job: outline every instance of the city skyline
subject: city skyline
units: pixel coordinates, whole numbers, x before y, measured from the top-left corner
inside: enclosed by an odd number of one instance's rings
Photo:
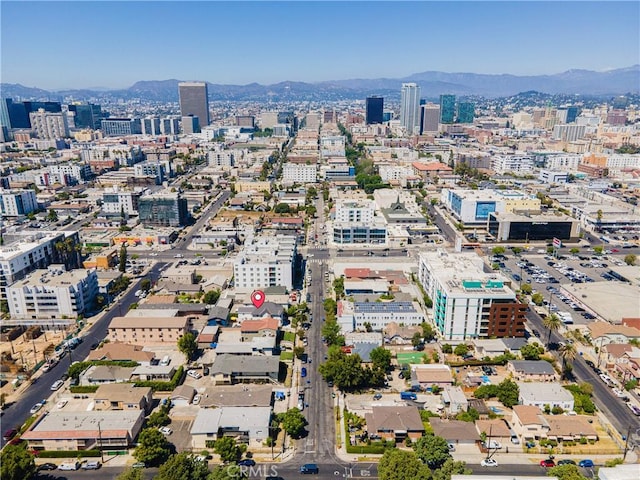
[[[463,72],[523,75],[553,74],[575,69],[602,71],[636,65],[640,57],[639,6],[637,2],[333,2],[55,2],[26,2],[2,2],[2,81],[53,90],[80,88],[126,88],[141,80],[202,80],[219,84],[270,84],[286,81],[317,82],[343,79],[401,77],[424,71]],[[84,28],[90,28],[98,18],[100,27],[96,42],[82,42]],[[53,28],[32,28],[45,23]]]

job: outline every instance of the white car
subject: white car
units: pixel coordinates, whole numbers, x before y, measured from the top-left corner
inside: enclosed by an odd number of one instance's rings
[[[30,413],[33,414],[37,413],[42,407],[42,405],[41,403],[37,403],[30,409]]]
[[[52,391],[56,391],[61,388],[64,384],[65,383],[61,380],[57,380],[52,384],[50,388]]]
[[[198,394],[196,394],[193,399],[192,402],[193,405],[199,405],[200,402],[202,397]]]
[[[56,406],[58,409],[62,409],[68,402],[67,400],[60,400],[56,405]]]
[[[202,377],[202,375],[198,372],[194,370],[189,370],[188,372],[187,370],[187,375],[195,379],[198,379]]]
[[[170,428],[165,426],[166,427],[163,427],[159,428],[159,430],[162,434],[167,435],[167,436],[172,434],[173,433],[171,429]]]
[[[481,466],[486,467],[498,467],[498,465],[497,461],[491,458],[486,458],[481,461]]]

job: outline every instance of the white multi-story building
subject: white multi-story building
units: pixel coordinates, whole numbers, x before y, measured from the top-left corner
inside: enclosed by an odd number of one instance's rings
[[[336,200],[335,216],[333,223],[333,241],[338,244],[344,245],[351,244],[386,244],[388,239],[387,236],[387,227],[384,218],[375,215],[376,209],[376,203],[372,200],[343,198]]]
[[[222,151],[208,151],[208,166],[231,167],[235,166],[236,162],[235,155],[237,154],[233,151],[229,150]]]
[[[340,157],[345,155],[345,136],[322,136],[320,139],[320,148],[322,157]]]
[[[420,87],[415,83],[403,83],[401,90],[400,122],[406,133],[409,135],[419,134],[420,120]]]
[[[552,139],[556,140],[560,140],[570,142],[578,140],[584,138],[588,131],[588,127],[584,125],[570,124],[566,124],[564,125],[554,125],[553,130]]]
[[[236,288],[252,289],[273,286],[282,286],[288,289],[293,288],[293,273],[296,254],[296,238],[292,236],[279,235],[271,237],[257,237],[250,243],[245,245],[243,249],[239,254],[234,264],[234,280]]]
[[[169,175],[169,161],[144,161],[146,162],[141,162],[134,165],[134,177],[154,177],[156,184],[160,185]]]
[[[492,336],[522,336],[524,332],[525,307],[517,303],[514,291],[505,285],[505,278],[496,274],[484,272],[482,259],[474,253],[448,253],[442,249],[435,252],[421,252],[419,258],[419,279],[425,291],[433,301],[433,322],[445,340],[462,340]]]
[[[34,191],[29,189],[19,190],[8,190],[0,189],[0,205],[2,215],[8,217],[14,217],[28,214],[38,209],[38,205],[35,193]]]
[[[62,112],[48,112],[43,109],[40,109],[36,112],[30,112],[29,116],[32,128],[35,132],[37,137],[41,139],[47,139],[52,140],[65,138],[69,138],[69,128],[66,113]]]
[[[79,244],[78,232],[32,232],[22,231],[14,234],[15,237],[12,242],[0,246],[0,298],[6,299],[6,287],[16,281],[22,278],[30,272],[39,268],[45,268],[52,263],[63,261],[62,256],[64,252],[56,248],[56,244],[63,244],[67,237],[71,237],[70,244],[74,245]],[[68,263],[73,267],[78,267],[78,261]],[[75,258],[70,256],[70,260]]]
[[[371,223],[374,217],[376,206],[375,200],[367,200],[337,199],[335,206],[335,222],[341,222],[364,223]]]
[[[533,157],[529,155],[496,155],[491,160],[491,169],[498,174],[513,173],[523,175],[532,173],[534,165]]]
[[[147,117],[142,119],[141,120],[141,132],[143,135],[156,136],[161,134],[161,122],[160,118],[156,117]]]
[[[93,269],[80,269],[65,271],[63,265],[51,265],[48,269],[36,270],[24,279],[16,282],[7,288],[7,299],[12,319],[23,323],[49,323],[45,320],[69,318],[69,324],[89,309],[95,301],[98,291],[97,272]]]
[[[107,214],[120,214],[123,212],[128,215],[138,215],[138,202],[142,192],[122,191],[115,185],[113,189],[103,192],[102,201],[102,211]]]
[[[343,333],[351,332],[357,330],[365,330],[369,325],[373,331],[381,331],[385,329],[389,323],[394,322],[405,326],[414,325],[420,325],[425,321],[425,317],[421,312],[418,304],[414,302],[353,302],[345,300],[338,302],[337,315],[337,320]]]
[[[414,174],[411,167],[404,165],[380,165],[379,168],[379,173],[382,180],[386,182],[393,181],[401,181],[405,180],[410,177],[414,176]]]
[[[545,165],[547,169],[555,171],[577,171],[578,166],[582,159],[582,155],[560,154],[557,155],[550,155],[546,157],[545,161]]]
[[[160,130],[161,134],[166,135],[170,135],[174,136],[180,134],[180,117],[175,116],[173,117],[165,117],[161,119],[160,124]]]
[[[553,184],[567,183],[568,179],[568,173],[563,171],[557,171],[546,169],[541,169],[539,175],[539,180],[544,183]]]
[[[303,184],[310,183],[317,183],[317,169],[316,165],[297,164],[291,163],[287,163],[283,166],[282,177],[282,181],[290,183],[299,183]]]
[[[53,165],[49,167],[49,172],[54,175],[58,175],[61,178],[66,178],[67,180],[64,184],[77,183],[83,183],[91,178],[92,174],[90,166],[88,164],[72,163],[57,165]]]

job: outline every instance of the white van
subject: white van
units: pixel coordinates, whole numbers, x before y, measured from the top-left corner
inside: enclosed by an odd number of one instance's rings
[[[160,363],[161,366],[167,366],[169,365],[171,360],[169,355],[165,355],[162,359]]]
[[[79,470],[78,469],[80,465],[79,462],[66,462],[64,463],[63,463],[58,466],[58,470],[73,471]]]

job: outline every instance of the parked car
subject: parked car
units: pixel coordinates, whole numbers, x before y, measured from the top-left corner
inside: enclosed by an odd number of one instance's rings
[[[448,442],[448,448],[449,452],[455,452],[456,449],[454,444],[450,442]]]
[[[77,462],[67,462],[63,463],[58,466],[58,470],[69,471],[75,471],[79,469],[80,463],[76,461]]]
[[[49,463],[40,464],[37,468],[38,471],[48,471],[55,470],[59,467],[56,464],[47,462]]]
[[[132,468],[137,469],[141,469],[146,468],[146,464],[143,462],[137,462],[133,464],[132,463]]]
[[[52,384],[50,388],[52,391],[56,391],[58,390],[63,386],[64,382],[61,380],[57,380]]]
[[[201,396],[200,394],[196,394],[193,399],[192,402],[193,405],[199,405],[200,402],[202,397]]]
[[[583,459],[577,464],[581,467],[585,468],[589,468],[594,467],[594,463],[592,460],[588,459]]]
[[[165,427],[160,427],[159,430],[162,434],[167,435],[167,436],[172,434],[173,433],[171,429],[169,427],[163,426]]]
[[[540,466],[543,467],[548,468],[555,467],[556,465],[553,459],[545,459],[540,461]]]
[[[568,459],[563,459],[557,462],[558,467],[559,466],[564,465],[576,465],[576,463],[574,460]]]
[[[486,467],[497,467],[499,466],[497,461],[491,458],[486,458],[481,461],[481,466]]]
[[[202,374],[201,374],[195,370],[188,370],[187,373],[187,375],[195,379],[199,379],[202,378]]]
[[[300,473],[303,474],[319,474],[319,469],[317,465],[316,464],[308,463],[310,464],[305,464],[300,467]]]
[[[37,403],[30,409],[30,413],[33,414],[37,413],[42,407],[42,405],[41,403]]]
[[[382,394],[378,393],[376,393],[375,395],[374,393],[373,400],[380,400],[382,398]]]
[[[242,459],[244,460],[240,460],[238,463],[239,466],[255,466],[256,462],[252,459]]]
[[[100,469],[101,465],[99,461],[87,461],[82,464],[80,468],[84,470],[95,470]]]
[[[4,440],[7,441],[11,440],[13,438],[17,435],[18,431],[16,428],[13,428],[6,430],[3,435]]]
[[[301,377],[303,378],[307,376],[307,371],[306,367],[302,367],[301,370]]]

